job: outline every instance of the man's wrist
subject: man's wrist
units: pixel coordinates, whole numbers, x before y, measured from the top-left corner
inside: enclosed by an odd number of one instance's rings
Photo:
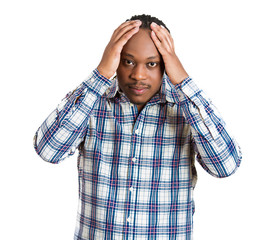
[[[99,73],[101,75],[108,79],[111,79],[114,75],[116,73],[111,73],[105,70],[99,66],[98,65],[97,70]]]
[[[170,80],[173,85],[177,85],[182,83],[185,79],[189,77],[189,76],[183,68],[183,71],[179,72],[176,74],[171,78],[170,79]]]

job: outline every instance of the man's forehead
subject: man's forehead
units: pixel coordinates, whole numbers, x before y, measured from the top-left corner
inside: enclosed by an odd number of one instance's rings
[[[137,33],[130,39],[128,41],[123,48],[122,52],[122,56],[123,55],[130,57],[135,57],[152,58],[159,57],[160,59],[160,55],[150,35],[151,30],[144,29],[140,29],[138,33]]]

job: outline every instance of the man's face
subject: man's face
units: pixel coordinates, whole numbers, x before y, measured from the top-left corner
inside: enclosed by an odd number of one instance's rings
[[[139,111],[143,108],[146,103],[159,91],[162,81],[164,69],[163,61],[159,53],[150,36],[150,30],[144,29],[140,29],[126,44],[123,48],[121,55],[121,60],[119,66],[117,70],[117,74],[119,86],[131,102],[137,105]]]

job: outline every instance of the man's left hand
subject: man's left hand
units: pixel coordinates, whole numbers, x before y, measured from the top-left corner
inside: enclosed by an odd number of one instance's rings
[[[175,85],[181,83],[184,79],[188,77],[188,75],[186,72],[179,59],[176,55],[175,53],[174,42],[172,37],[166,28],[163,27],[156,24],[157,23],[152,23],[151,26],[152,31],[151,33],[151,37],[158,50],[162,56],[165,66],[165,70],[173,85],[174,84]]]

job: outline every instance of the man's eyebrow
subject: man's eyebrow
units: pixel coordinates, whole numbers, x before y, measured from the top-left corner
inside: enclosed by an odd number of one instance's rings
[[[156,55],[157,56],[152,56],[147,58],[148,60],[159,59],[160,59],[160,57]]]
[[[127,57],[134,58],[134,56],[128,53],[124,53],[124,52],[121,54]]]
[[[151,56],[147,58],[148,60],[159,59],[161,58],[157,55],[155,56]],[[126,52],[122,53],[122,55],[127,56],[125,57],[135,58],[132,54],[128,53],[124,53]]]

